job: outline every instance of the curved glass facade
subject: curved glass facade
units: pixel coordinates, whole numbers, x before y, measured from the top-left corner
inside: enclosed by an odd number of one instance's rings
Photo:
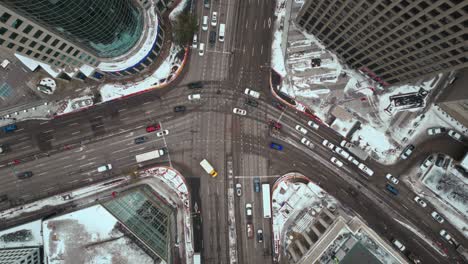
[[[61,36],[65,39],[83,48],[98,57],[105,58],[116,57],[124,54],[132,48],[137,42],[141,36],[143,29],[143,15],[131,0],[29,0],[0,0],[5,5],[25,17],[41,25],[47,29]]]

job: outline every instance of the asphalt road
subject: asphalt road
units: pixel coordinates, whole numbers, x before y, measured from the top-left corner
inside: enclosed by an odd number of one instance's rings
[[[205,56],[199,56],[197,51],[192,52],[186,75],[173,87],[105,104],[74,114],[48,121],[26,121],[18,124],[19,131],[2,136],[0,143],[9,144],[11,151],[0,157],[0,194],[6,193],[14,204],[52,195],[97,181],[109,178],[141,168],[135,161],[135,155],[166,146],[170,154],[157,160],[144,163],[142,167],[158,164],[171,165],[188,178],[197,178],[202,223],[203,255],[204,263],[228,263],[228,234],[226,164],[227,157],[232,156],[235,179],[243,185],[243,196],[236,199],[236,223],[239,263],[271,263],[271,221],[262,217],[261,195],[253,191],[252,177],[260,177],[262,182],[274,182],[278,176],[293,171],[301,172],[333,195],[346,206],[357,212],[368,224],[387,239],[397,238],[404,242],[407,248],[421,257],[424,263],[453,263],[453,259],[442,257],[395,219],[418,228],[431,240],[441,242],[452,258],[456,257],[453,247],[442,241],[438,233],[441,228],[448,230],[460,241],[464,241],[459,233],[448,223],[441,225],[430,219],[430,206],[423,209],[413,202],[414,195],[404,183],[397,185],[401,195],[394,196],[384,190],[386,173],[401,174],[418,165],[437,145],[437,150],[458,156],[467,148],[466,144],[459,144],[446,137],[437,137],[435,146],[433,139],[421,142],[412,158],[395,166],[386,167],[370,162],[369,166],[376,172],[372,179],[366,179],[354,165],[347,163],[341,168],[336,167],[328,160],[337,155],[320,145],[324,138],[338,145],[342,138],[326,126],[321,126],[318,131],[308,128],[307,138],[315,145],[313,150],[299,143],[302,135],[293,128],[298,124],[307,127],[308,118],[291,110],[281,111],[271,105],[271,95],[268,87],[270,50],[271,30],[269,21],[273,19],[273,3],[269,1],[235,1],[221,0],[213,1],[209,11],[200,2],[197,11],[200,17],[218,11],[218,24],[226,23],[226,40],[222,43],[218,41],[213,47],[206,45]],[[265,238],[262,244],[246,237],[245,203],[252,203],[254,208],[253,224],[255,229],[263,228]],[[248,87],[261,92],[258,107],[246,106],[243,90]],[[218,178],[212,178],[203,171],[198,162],[206,157],[219,172]],[[158,122],[169,131],[169,135],[162,137],[144,131],[146,126]],[[279,133],[272,133],[267,124],[269,119],[279,120],[284,126]],[[190,90],[185,87],[188,82],[204,80],[204,89]],[[34,176],[26,180],[18,180],[14,175],[24,171],[32,171]],[[110,172],[98,173],[96,167],[112,162],[113,168]],[[272,140],[284,145],[284,151],[271,150],[268,145]],[[248,115],[244,117],[231,113],[234,107],[245,109]],[[173,107],[184,104],[188,110],[184,113],[174,113]],[[149,140],[142,144],[134,144],[134,137],[147,136]],[[201,93],[201,100],[189,101],[187,96],[194,93]],[[208,45],[207,32],[199,32],[199,39]],[[19,160],[19,164],[11,165],[11,160]]]

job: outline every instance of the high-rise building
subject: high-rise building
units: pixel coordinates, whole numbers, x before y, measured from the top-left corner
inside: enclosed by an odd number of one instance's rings
[[[323,0],[306,0],[295,20],[298,26],[320,39],[329,49],[333,51],[345,62],[352,67],[363,71],[383,85],[399,83],[431,75],[435,73],[455,70],[468,67],[466,44],[468,37],[467,25],[468,19],[468,0],[422,0],[414,1],[404,0],[398,1],[384,0],[380,1],[366,0],[349,0],[345,1]]]
[[[80,68],[82,73],[90,73],[94,70],[118,76],[134,74],[143,70],[155,60],[162,46],[164,33],[160,25],[158,16],[155,11],[161,12],[167,9],[168,0],[145,1],[141,0],[102,0],[98,1],[90,0],[37,0],[33,1],[23,0],[0,0],[0,47],[15,53],[35,60],[67,73],[77,73]],[[145,48],[149,52],[139,52]]]

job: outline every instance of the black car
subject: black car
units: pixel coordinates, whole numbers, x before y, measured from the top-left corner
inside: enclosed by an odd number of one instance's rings
[[[209,38],[209,42],[212,46],[213,45],[216,43],[216,32],[214,31],[210,31]]]
[[[17,177],[20,179],[24,179],[29,178],[33,176],[33,173],[31,171],[27,171],[22,173],[17,174]]]
[[[180,112],[185,112],[185,106],[181,105],[177,105],[179,106],[174,107],[174,112],[177,112],[175,113]]]
[[[193,83],[189,83],[188,86],[189,89],[196,89],[203,88],[203,83],[201,82],[191,82]]]
[[[258,105],[258,102],[252,99],[246,99],[245,104],[255,107],[259,106]]]
[[[441,154],[438,154],[437,157],[435,164],[438,167],[442,167],[444,164],[445,159],[445,155]]]
[[[5,194],[4,195],[0,195],[0,202],[3,202],[8,200],[8,196]]]
[[[142,136],[142,137],[135,138],[134,140],[135,144],[140,144],[146,142],[148,138],[146,136]]]

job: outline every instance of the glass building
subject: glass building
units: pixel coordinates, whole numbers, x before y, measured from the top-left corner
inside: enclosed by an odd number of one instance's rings
[[[143,31],[143,16],[142,12],[132,0],[33,0],[0,0],[1,3],[10,9],[44,27],[67,40],[84,49],[94,56],[102,58],[109,58],[121,56],[130,50],[137,42],[141,36]]]

